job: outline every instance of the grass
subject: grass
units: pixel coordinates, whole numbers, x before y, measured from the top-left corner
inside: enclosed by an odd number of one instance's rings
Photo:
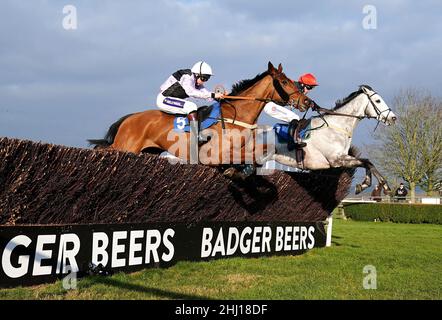
[[[254,259],[236,258],[206,262],[181,262],[168,269],[148,269],[132,274],[117,274],[111,277],[90,277],[79,280],[75,290],[64,290],[61,282],[28,288],[0,289],[0,299],[258,299],[442,299],[442,226],[438,225],[359,222],[334,219],[333,244],[331,248],[314,249],[301,256],[271,257]],[[367,290],[363,288],[363,268],[367,265],[375,266],[377,273],[377,290]]]

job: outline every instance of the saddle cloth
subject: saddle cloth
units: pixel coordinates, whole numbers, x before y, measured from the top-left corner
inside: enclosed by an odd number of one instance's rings
[[[217,123],[220,119],[221,109],[220,104],[221,103],[217,102],[209,106],[205,106],[198,109],[198,117],[200,120],[201,125],[200,128],[202,130],[206,129],[212,126]],[[190,132],[189,119],[184,115],[180,114],[175,116],[174,121],[174,130],[180,132]]]
[[[285,143],[289,141],[290,139],[294,139],[289,134],[288,129],[289,131],[289,124],[285,123],[278,123],[273,126],[273,127],[279,143]],[[305,128],[301,128],[300,133],[300,137],[302,141],[308,140],[310,137],[311,126],[311,122],[309,119],[304,127]]]

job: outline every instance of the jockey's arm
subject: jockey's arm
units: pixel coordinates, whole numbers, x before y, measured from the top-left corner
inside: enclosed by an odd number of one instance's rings
[[[190,76],[183,76],[182,78],[181,85],[184,89],[187,95],[194,98],[205,99],[209,101],[212,101],[212,93],[205,88],[203,87],[200,89],[196,89],[195,86],[193,78]]]
[[[299,120],[299,116],[297,114],[283,106],[277,104],[273,102],[268,102],[264,108],[264,112],[271,116],[272,117],[285,122],[289,122],[293,120],[294,119]]]

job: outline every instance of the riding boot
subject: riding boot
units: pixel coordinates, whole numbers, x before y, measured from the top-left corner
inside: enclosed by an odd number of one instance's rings
[[[189,157],[190,161],[190,164],[198,164],[199,162],[199,123],[198,119],[197,112],[193,112],[189,114],[188,115],[189,124],[190,130],[190,153]]]
[[[290,138],[287,144],[287,147],[289,151],[291,151],[295,149],[300,149],[306,146],[307,144],[296,137],[295,136],[297,125],[298,127],[299,120],[295,119],[294,119],[290,122],[289,126],[288,131]]]
[[[191,129],[190,131],[196,137],[199,144],[206,141],[202,135],[201,130],[201,124],[199,120],[198,113],[199,112],[193,112],[188,115],[189,124]]]

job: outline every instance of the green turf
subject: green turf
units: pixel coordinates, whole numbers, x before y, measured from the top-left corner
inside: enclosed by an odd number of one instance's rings
[[[118,274],[111,277],[92,277],[79,280],[76,290],[64,290],[61,282],[29,288],[20,288],[0,290],[0,299],[203,299],[207,298],[212,299],[442,299],[442,226],[345,221],[334,219],[333,244],[331,248],[314,249],[301,256],[279,257],[252,259],[236,258],[197,263],[181,262],[168,269],[149,269],[131,274]],[[377,289],[364,290],[363,281],[365,275],[362,268],[367,265],[373,265],[377,272]]]

